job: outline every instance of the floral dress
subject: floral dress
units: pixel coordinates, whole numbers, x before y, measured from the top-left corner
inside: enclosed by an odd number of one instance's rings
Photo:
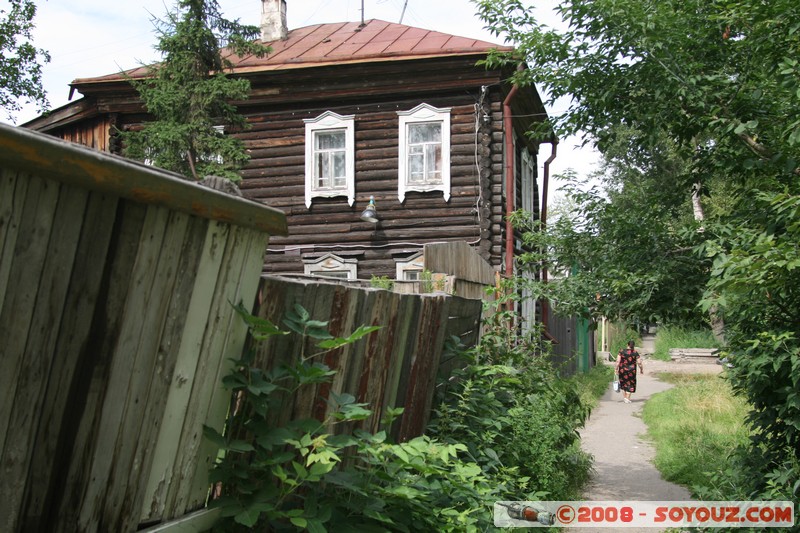
[[[636,368],[639,356],[638,352],[628,349],[626,349],[619,352],[618,356],[620,364],[619,365],[619,378],[620,390],[633,393],[636,392],[637,377]]]

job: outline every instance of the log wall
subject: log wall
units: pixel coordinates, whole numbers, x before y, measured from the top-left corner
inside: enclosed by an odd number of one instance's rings
[[[492,154],[502,150],[502,142],[492,140],[490,129],[500,124],[481,120],[476,112],[475,93],[456,96],[419,98],[408,100],[328,108],[319,107],[250,117],[253,128],[242,135],[253,159],[243,173],[242,189],[247,196],[286,211],[291,229],[289,237],[273,240],[265,272],[303,272],[302,254],[340,251],[359,252],[358,277],[367,279],[373,275],[395,277],[395,253],[419,251],[426,242],[470,242],[488,261],[502,246],[502,210],[493,210],[492,206],[502,206],[502,182],[491,171]],[[451,107],[451,198],[446,203],[441,192],[408,192],[405,202],[400,203],[397,196],[398,174],[398,110],[408,110],[423,102],[438,107]],[[351,208],[345,198],[314,198],[310,209],[304,204],[304,118],[314,118],[329,109],[343,115],[355,114],[356,172],[356,202]],[[375,196],[380,221],[376,224],[360,221],[359,216],[370,196]]]
[[[503,99],[508,95],[507,71],[489,70],[475,64],[483,56],[424,57],[400,62],[389,57],[368,62],[262,71],[245,73],[251,84],[251,97],[236,104],[251,126],[246,132],[233,133],[244,141],[252,160],[243,171],[242,189],[246,196],[285,212],[291,229],[288,238],[272,239],[264,273],[303,273],[303,261],[328,252],[358,260],[358,278],[367,279],[374,275],[395,277],[395,262],[421,250],[424,243],[466,241],[498,271],[504,263],[505,232]],[[440,192],[408,193],[405,203],[398,202],[398,111],[412,109],[422,103],[451,108],[451,199],[446,203]],[[356,203],[351,208],[344,197],[314,199],[310,208],[305,207],[304,194],[305,133],[303,119],[315,118],[326,111],[355,116],[356,170]],[[66,110],[36,125],[56,135],[72,136],[70,123],[91,110],[112,118],[119,129],[139,128],[148,118],[130,85],[122,81],[79,85],[88,103],[76,104],[71,115]],[[523,135],[533,124],[547,117],[535,88],[522,88],[512,103],[513,121],[518,148],[529,149],[535,158],[538,146]],[[376,224],[362,222],[358,217],[372,195],[376,199],[380,221]],[[109,150],[117,150],[112,138]]]
[[[253,302],[269,234],[286,232],[285,221],[279,212],[184,181],[172,175],[24,130],[1,125],[0,130],[0,424],[0,531],[135,531],[140,523],[161,522],[204,506],[208,489],[207,472],[216,452],[202,437],[202,424],[222,427],[229,400],[219,381],[229,358],[240,355],[247,331],[234,315],[230,302]]]

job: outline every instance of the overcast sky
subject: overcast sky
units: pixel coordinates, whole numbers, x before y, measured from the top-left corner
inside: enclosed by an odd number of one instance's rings
[[[34,44],[51,53],[51,62],[44,66],[44,86],[53,109],[68,103],[69,83],[76,78],[91,77],[113,73],[160,59],[153,49],[156,39],[152,22],[153,17],[162,17],[175,0],[36,0],[38,11],[35,19]],[[364,18],[398,22],[403,14],[402,24],[504,44],[483,28],[483,23],[475,15],[475,6],[467,0],[364,0]],[[288,24],[290,29],[316,24],[360,20],[362,0],[287,0]],[[555,175],[572,166],[581,176],[591,171],[596,163],[596,155],[587,149],[577,150],[575,139],[564,139],[559,145],[558,156],[550,168]],[[260,21],[261,0],[217,0],[226,19],[237,19],[246,24],[258,25]],[[21,124],[38,116],[35,109],[27,108],[17,116],[17,123]],[[550,16],[546,5],[553,5],[553,0],[540,0],[536,2],[544,18]],[[543,162],[550,154],[550,146],[543,144],[539,159]],[[8,3],[0,0],[0,7]]]

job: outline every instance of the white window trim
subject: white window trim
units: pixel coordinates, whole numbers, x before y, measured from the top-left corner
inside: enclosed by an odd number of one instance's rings
[[[424,257],[423,252],[419,252],[401,261],[399,259],[396,263],[396,280],[406,280],[404,275],[406,271],[416,271],[421,273],[424,269]]]
[[[337,255],[328,253],[318,258],[314,259],[303,260],[304,264],[304,274],[314,276],[314,275],[325,276],[327,272],[347,272],[347,279],[357,279],[357,259],[345,259]]]
[[[355,155],[354,132],[354,115],[343,116],[331,111],[327,111],[318,117],[311,119],[304,119],[305,127],[305,199],[306,207],[310,208],[313,197],[328,197],[347,196],[349,205],[353,206],[355,199]],[[314,164],[313,160],[314,148],[314,134],[318,131],[330,130],[334,129],[345,129],[346,171],[346,189],[322,190],[314,190],[313,184]]]
[[[528,149],[523,149],[521,157],[521,181],[522,209],[528,211],[533,218],[534,214],[534,194],[539,194],[535,187],[536,181],[535,162]]]
[[[399,150],[398,173],[398,196],[400,203],[404,202],[407,191],[442,191],[446,203],[450,198],[451,183],[450,168],[450,114],[451,108],[436,108],[423,103],[408,111],[398,111],[399,121]],[[407,129],[409,123],[442,122],[442,184],[417,184],[411,185],[407,183],[407,168],[408,164],[407,141]]]

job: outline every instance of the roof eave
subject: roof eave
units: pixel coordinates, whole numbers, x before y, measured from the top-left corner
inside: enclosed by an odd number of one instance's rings
[[[238,67],[233,68],[230,73],[236,75],[246,75],[285,70],[294,70],[327,67],[343,65],[357,65],[361,64],[409,61],[461,57],[466,58],[473,57],[477,60],[485,57],[489,54],[490,50],[480,51],[469,50],[471,51],[451,51],[439,53],[406,55],[402,54],[393,55],[389,54],[384,54],[353,59],[336,59],[326,60],[289,62]],[[80,92],[85,95],[88,93],[101,92],[112,86],[130,86],[130,79],[144,79],[146,76],[133,76],[131,77],[77,78],[70,83],[71,88]],[[514,50],[510,47],[499,47],[495,50],[504,52]]]

